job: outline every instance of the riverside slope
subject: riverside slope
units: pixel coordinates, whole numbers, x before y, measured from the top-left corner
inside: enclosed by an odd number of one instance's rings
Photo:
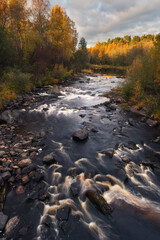
[[[109,99],[101,96],[105,93],[121,83],[124,79],[113,77],[98,77],[84,76],[68,86],[60,87],[58,97],[52,98],[53,88],[44,88],[42,93],[37,92],[34,96],[43,96],[42,100],[20,109],[15,127],[7,126],[11,136],[7,143],[12,151],[9,156],[14,157],[14,164],[6,166],[14,179],[10,182],[3,211],[9,221],[1,236],[8,239],[12,239],[78,240],[82,239],[89,240],[97,239],[104,240],[122,240],[134,239],[139,240],[148,239],[159,240],[160,230],[160,141],[158,129],[149,127],[145,120],[133,114],[124,111]],[[84,140],[78,141],[72,136],[80,130],[86,133]],[[22,162],[22,159],[29,159]]]

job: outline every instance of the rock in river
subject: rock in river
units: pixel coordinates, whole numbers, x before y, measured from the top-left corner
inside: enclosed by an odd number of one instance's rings
[[[112,148],[108,148],[103,150],[102,149],[101,153],[104,154],[110,158],[112,158],[115,152],[116,151]]]
[[[91,190],[87,190],[85,194],[87,198],[91,201],[93,205],[95,205],[97,209],[101,212],[106,215],[109,214],[111,214],[112,210],[112,209],[103,197],[95,192]]]
[[[75,132],[74,131],[73,138],[74,140],[79,141],[83,141],[87,139],[88,139],[88,131],[84,128],[80,130],[79,130]]]
[[[46,164],[52,164],[56,162],[56,161],[54,153],[51,153],[47,155],[43,158],[43,163]]]
[[[150,119],[149,120],[148,118],[147,123],[150,127],[156,127],[158,124],[158,122],[154,120]]]
[[[15,231],[17,227],[20,222],[20,218],[18,216],[14,216],[16,217],[11,218],[8,222],[5,228],[5,233],[8,237]]]

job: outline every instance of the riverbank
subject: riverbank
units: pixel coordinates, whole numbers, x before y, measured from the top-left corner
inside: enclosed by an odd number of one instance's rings
[[[122,92],[123,91],[123,87],[117,87],[119,88],[112,89],[111,92],[108,93],[103,96],[110,98],[112,102],[117,103],[120,107],[126,111],[131,113],[135,116],[139,116],[140,117],[142,122],[146,122],[149,126],[154,127],[158,127],[160,124],[160,118],[155,118],[146,106],[141,107],[137,107],[138,104],[134,102],[125,100],[125,99]]]
[[[82,70],[82,72],[90,74],[103,74],[115,76],[121,77],[125,77],[126,75],[127,67],[125,66],[119,66],[107,65],[103,65],[89,64],[88,69]]]

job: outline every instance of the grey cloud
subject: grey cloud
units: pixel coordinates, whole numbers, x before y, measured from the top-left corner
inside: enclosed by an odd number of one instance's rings
[[[158,33],[159,29],[159,25],[160,19],[159,11],[160,7],[160,0],[133,0],[100,0],[102,1],[94,0],[62,0],[57,1],[51,0],[52,4],[58,3],[66,8],[68,14],[75,23],[80,37],[84,36],[89,44],[90,45],[94,45],[98,41],[106,41],[108,37],[122,36],[127,34],[132,35],[138,34],[140,35],[150,33]]]

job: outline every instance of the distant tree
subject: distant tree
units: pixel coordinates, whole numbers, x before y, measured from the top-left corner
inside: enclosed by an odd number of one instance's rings
[[[88,62],[88,56],[87,43],[84,37],[83,36],[80,40],[78,47],[79,47],[75,54],[75,59],[77,67],[78,71],[79,70],[86,67]]]
[[[0,26],[4,28],[5,28],[7,23],[8,17],[8,0],[1,0],[0,3]]]
[[[132,43],[136,43],[141,41],[139,40],[141,40],[139,36],[134,36],[132,40]]]
[[[154,55],[156,67],[156,82],[159,88],[160,91],[160,34],[158,34],[157,36],[156,34],[154,45]]]
[[[23,35],[25,31],[25,27],[27,20],[28,14],[26,6],[27,2],[27,0],[10,0],[9,3],[9,29],[12,35],[13,40],[14,44],[15,47],[17,51],[22,51],[23,45]]]
[[[131,41],[131,36],[127,35],[125,37],[124,35],[124,40],[127,44],[128,43]]]
[[[64,8],[56,4],[51,10],[51,14],[50,19],[48,26],[48,38],[50,42],[55,50],[56,57],[59,63],[65,63],[69,61],[72,57],[76,47],[77,43],[77,31],[76,31],[74,22],[68,17]]]
[[[46,32],[47,25],[49,17],[49,13],[50,5],[49,0],[32,0],[31,12],[32,14],[33,22],[34,26],[33,24],[34,29],[38,31],[40,40],[41,42],[44,36],[45,31]]]

